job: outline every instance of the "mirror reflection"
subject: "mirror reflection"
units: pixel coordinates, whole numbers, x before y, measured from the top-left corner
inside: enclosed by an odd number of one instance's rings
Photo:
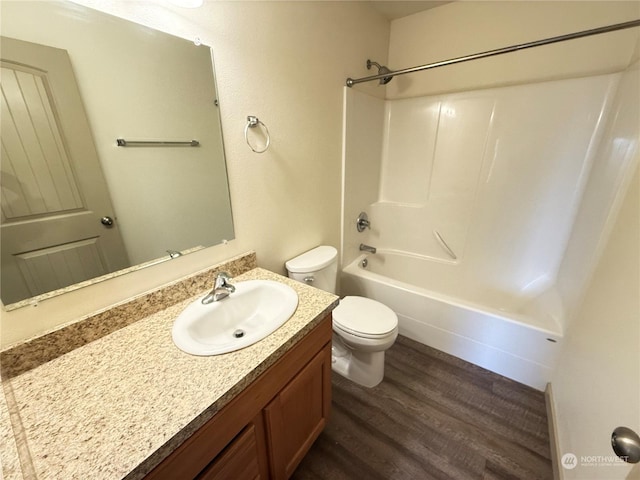
[[[234,237],[222,136],[210,48],[69,2],[2,1],[1,8],[2,109],[1,116],[1,273],[0,296],[9,310],[25,299],[61,289],[140,265],[154,264]],[[130,141],[182,142],[186,144],[117,146],[118,137]]]

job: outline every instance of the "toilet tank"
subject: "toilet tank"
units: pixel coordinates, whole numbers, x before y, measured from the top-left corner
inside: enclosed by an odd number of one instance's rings
[[[287,269],[289,278],[296,280],[321,289],[331,293],[335,293],[337,273],[337,249],[331,246],[319,246],[296,257],[286,262],[285,265]]]

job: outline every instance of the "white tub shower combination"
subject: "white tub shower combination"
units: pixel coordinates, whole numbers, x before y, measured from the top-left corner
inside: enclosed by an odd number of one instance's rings
[[[638,159],[638,64],[621,73],[436,96],[384,101],[345,87],[342,265],[341,294],[369,296],[388,305],[398,314],[401,334],[542,390],[550,379],[564,331],[582,295]],[[355,229],[355,220],[361,210],[368,213],[372,228],[361,233]],[[377,248],[377,254],[364,254],[357,248],[361,242]]]

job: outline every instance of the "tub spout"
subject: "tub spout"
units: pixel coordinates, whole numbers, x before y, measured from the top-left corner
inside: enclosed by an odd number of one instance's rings
[[[361,251],[365,251],[374,254],[376,253],[376,248],[368,245],[362,244],[360,244],[359,250]]]

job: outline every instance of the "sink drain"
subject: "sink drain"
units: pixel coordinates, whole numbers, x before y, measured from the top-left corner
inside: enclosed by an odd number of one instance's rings
[[[238,329],[233,332],[233,336],[236,338],[242,338],[245,334],[244,330],[240,329]]]

